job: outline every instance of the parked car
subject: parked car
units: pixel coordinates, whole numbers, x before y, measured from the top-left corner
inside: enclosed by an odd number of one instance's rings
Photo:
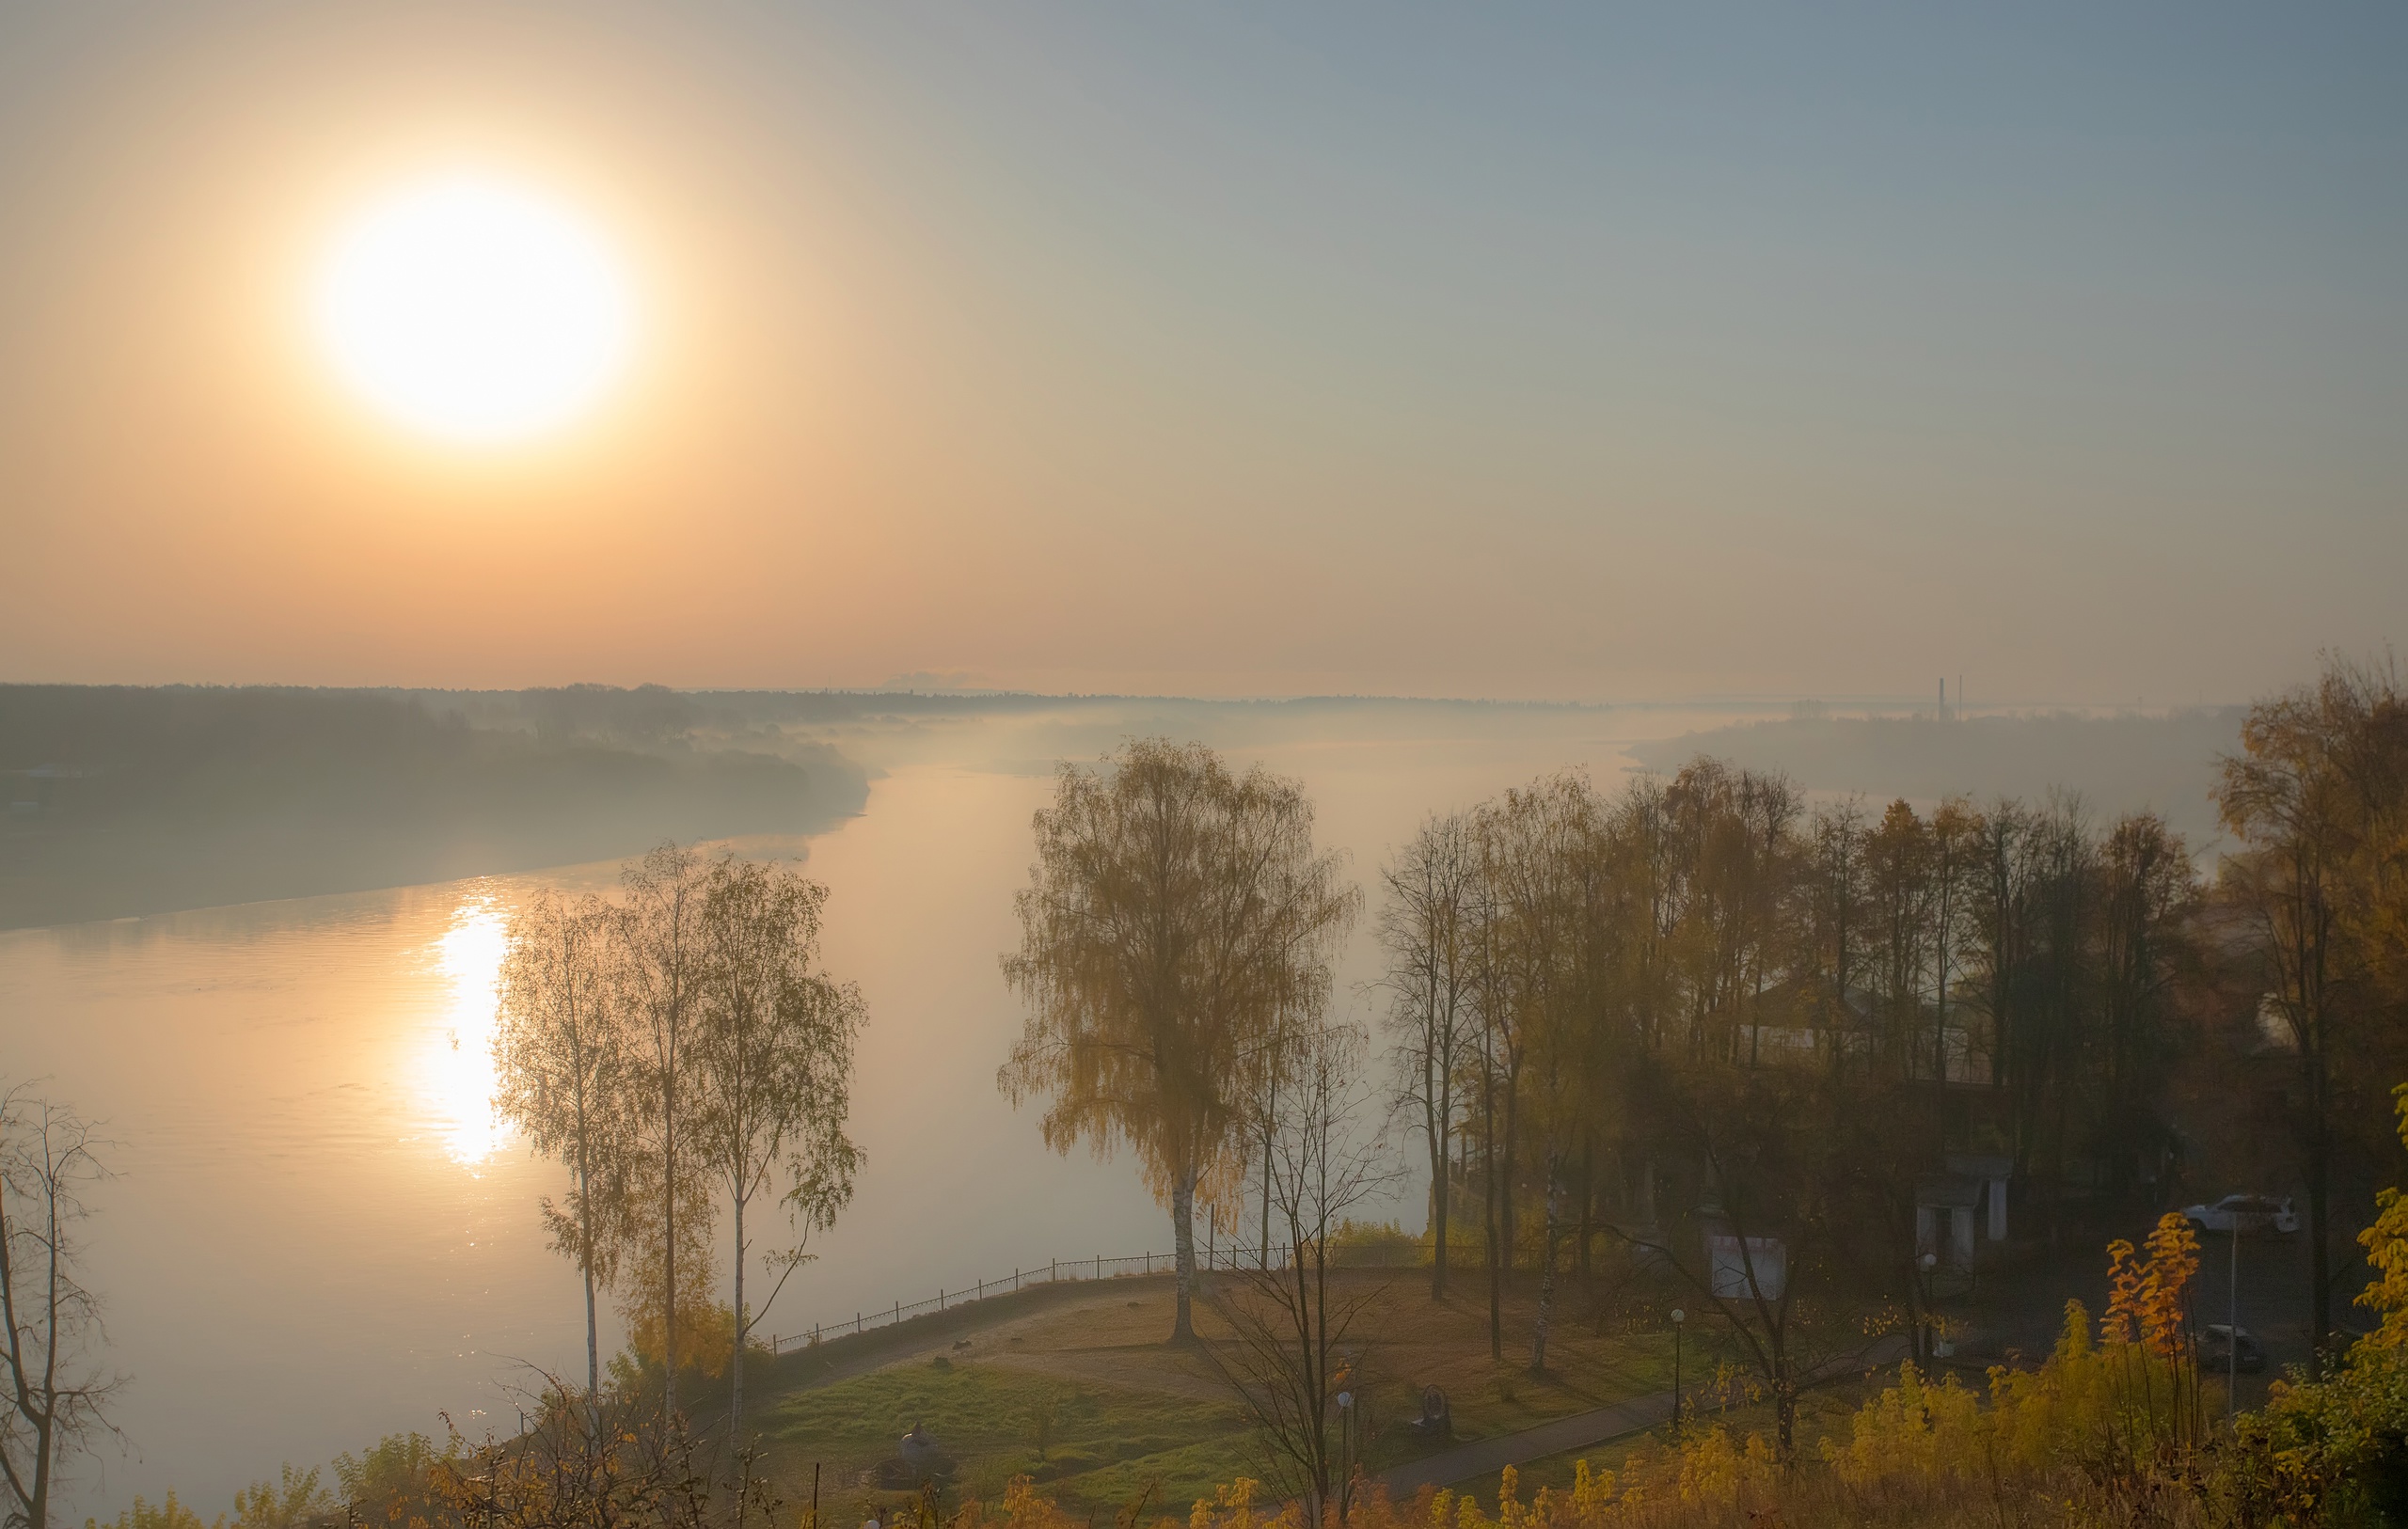
[[[2262,1194],[2239,1193],[2226,1196],[2211,1205],[2193,1205],[2181,1212],[2194,1233],[2220,1232],[2226,1233],[2294,1235],[2299,1229],[2299,1219],[2289,1197],[2278,1200]]]
[[[2226,1324],[2208,1324],[2200,1339],[2198,1350],[2198,1366],[2205,1375],[2228,1374],[2236,1368],[2241,1373],[2261,1373],[2266,1366],[2266,1356],[2258,1341],[2245,1329],[2237,1330]]]

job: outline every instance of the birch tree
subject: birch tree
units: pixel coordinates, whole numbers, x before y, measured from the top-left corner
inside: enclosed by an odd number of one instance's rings
[[[662,1335],[666,1407],[676,1412],[681,1298],[689,1300],[695,1292],[694,1250],[706,1244],[710,1213],[694,1127],[698,1077],[691,1054],[701,1029],[709,954],[704,914],[710,869],[697,850],[667,842],[622,872],[628,902],[617,923],[634,1029],[633,1123],[640,1149],[631,1155],[630,1234],[647,1263],[638,1302],[657,1301]]]
[[[734,1221],[733,1350],[731,1354],[731,1436],[741,1440],[748,1335],[806,1257],[801,1246],[813,1232],[828,1229],[850,1197],[861,1153],[845,1133],[855,1041],[866,1017],[857,989],[834,982],[816,967],[821,913],[828,891],[794,873],[758,862],[722,858],[707,873],[702,908],[705,950],[699,1021],[689,1053],[698,1082],[690,1122],[695,1149],[729,1202]],[[800,1235],[794,1247],[770,1253],[765,1262],[779,1277],[756,1311],[747,1297],[746,1276],[753,1247],[747,1221],[757,1200],[784,1185],[782,1203]]]
[[[1193,1342],[1194,1206],[1198,1181],[1242,1149],[1248,1083],[1299,1016],[1316,1014],[1327,1000],[1331,960],[1355,912],[1356,892],[1341,881],[1339,858],[1313,848],[1311,810],[1298,784],[1258,768],[1237,776],[1208,748],[1156,739],[1132,743],[1101,768],[1061,767],[1054,803],[1034,817],[1038,859],[1016,905],[1023,934],[1020,952],[1003,958],[1004,976],[1028,1007],[1023,1035],[998,1074],[998,1087],[1017,1105],[1042,1095],[1050,1101],[1041,1124],[1045,1141],[1060,1152],[1084,1140],[1101,1157],[1127,1144],[1172,1214],[1177,1277],[1174,1343]]]
[[[633,1055],[623,985],[615,958],[612,910],[591,895],[572,903],[546,891],[512,919],[501,973],[494,1046],[498,1082],[496,1111],[526,1130],[532,1148],[568,1167],[572,1187],[562,1204],[547,1196],[540,1206],[556,1250],[576,1261],[583,1284],[590,1409],[600,1397],[596,1289],[611,1285],[625,1240]]]

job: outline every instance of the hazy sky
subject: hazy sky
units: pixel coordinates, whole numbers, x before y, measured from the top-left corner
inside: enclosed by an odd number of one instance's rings
[[[1608,7],[760,4],[0,5],[0,679],[863,686],[918,671],[1040,688],[1631,697],[1685,693],[1919,694],[1962,671],[1976,700],[2232,699],[2305,674],[2316,649],[2408,638],[2408,15],[2400,6]],[[348,214],[389,185],[459,166],[521,179],[599,223],[638,273],[642,335],[627,384],[575,431],[532,448],[434,448],[381,421],[333,384],[305,323],[313,264]]]

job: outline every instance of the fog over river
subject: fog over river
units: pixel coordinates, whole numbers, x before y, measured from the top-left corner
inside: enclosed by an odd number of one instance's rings
[[[547,1247],[535,1203],[564,1181],[490,1115],[493,981],[509,911],[536,886],[613,888],[615,863],[0,935],[0,1020],[9,1078],[34,1078],[104,1124],[119,1177],[96,1190],[89,1264],[106,1300],[113,1362],[133,1379],[118,1403],[128,1452],[105,1452],[73,1494],[78,1516],[174,1490],[208,1516],[283,1460],[314,1465],[393,1430],[515,1426],[512,1395],[538,1367],[581,1369],[581,1312],[575,1269]],[[996,966],[1017,937],[1011,903],[1031,860],[1030,814],[1049,797],[1051,759],[1091,758],[1140,731],[1196,736],[1303,779],[1319,808],[1322,842],[1344,848],[1368,891],[1386,854],[1430,810],[1463,806],[1560,765],[1585,764],[1610,787],[1632,742],[1728,720],[1729,711],[1536,708],[1193,708],[1160,703],[1105,715],[1000,717],[854,732],[834,741],[879,771],[864,812],[813,839],[743,842],[747,853],[800,856],[831,890],[824,958],[867,999],[851,1128],[868,1155],[854,1203],[763,1324],[783,1333],[1059,1258],[1168,1249],[1168,1219],[1141,1189],[1133,1162],[1056,1157],[1039,1143],[1035,1107],[1016,1114],[993,1082],[1021,1018]],[[1377,961],[1366,919],[1350,945],[1340,999],[1360,1014]],[[1419,1187],[1407,1187],[1395,1213],[1418,1227]]]

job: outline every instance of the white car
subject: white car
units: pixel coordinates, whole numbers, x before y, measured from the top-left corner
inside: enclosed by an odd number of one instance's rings
[[[2242,1193],[2228,1195],[2211,1205],[2193,1205],[2181,1212],[2194,1233],[2273,1234],[2287,1236],[2296,1234],[2301,1223],[2289,1196],[2278,1201],[2267,1195]]]

